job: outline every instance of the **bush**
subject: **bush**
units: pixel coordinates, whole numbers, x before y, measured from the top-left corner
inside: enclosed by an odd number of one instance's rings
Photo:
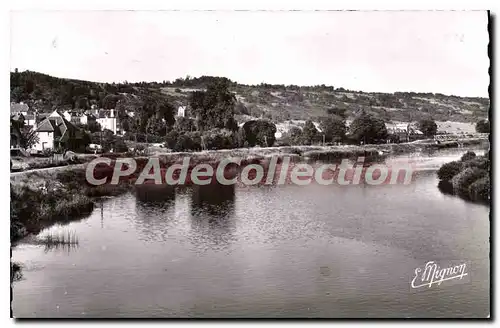
[[[469,187],[469,198],[474,201],[488,201],[490,198],[490,189],[491,191],[490,179],[489,175],[487,175],[473,182]]]
[[[446,163],[438,170],[437,174],[439,179],[443,181],[449,181],[462,170],[463,164],[459,162],[455,161],[447,163]]]
[[[469,160],[463,163],[463,168],[477,168],[490,171],[489,170],[490,166],[490,162],[489,158],[485,157],[476,157],[474,158]]]
[[[116,139],[113,144],[113,148],[114,152],[127,152],[128,150],[128,148],[123,139]]]
[[[237,134],[229,130],[225,129],[212,129],[203,133],[203,141],[205,145],[206,149],[212,150],[213,149],[232,149],[238,147],[238,139]]]
[[[166,136],[166,138],[165,143],[167,147],[173,150],[176,146],[178,137],[179,137],[179,134],[177,130],[171,130]]]
[[[200,150],[201,148],[200,142],[196,138],[196,136],[185,134],[186,135],[182,135],[178,138],[173,150],[181,152],[182,151],[191,151]]]
[[[275,141],[275,134],[277,130],[275,124],[266,120],[253,120],[245,123],[241,128],[243,131],[241,132],[249,146],[252,147],[257,145],[265,147],[269,147],[273,145]]]
[[[475,158],[476,156],[476,154],[475,153],[471,151],[467,151],[461,158],[462,163],[463,162],[471,160]]]
[[[488,172],[484,170],[476,168],[467,168],[456,175],[452,179],[452,183],[454,192],[460,196],[468,198],[469,196],[469,187],[477,180],[486,176],[487,176]]]
[[[476,123],[476,132],[481,133],[490,133],[490,128],[489,121],[487,120],[481,120]]]

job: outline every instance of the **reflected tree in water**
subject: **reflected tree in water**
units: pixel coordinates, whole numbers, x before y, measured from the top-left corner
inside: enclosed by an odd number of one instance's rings
[[[136,211],[136,215],[133,219],[138,231],[148,240],[155,240],[167,238],[168,231],[174,217],[174,213],[170,213],[175,207],[175,187],[166,184],[158,185],[147,185],[139,185],[135,186]]]
[[[142,207],[154,207],[159,208],[166,209],[171,206],[175,203],[175,187],[166,184],[158,185],[147,185],[139,185],[135,186],[135,194],[136,200],[138,205]]]
[[[192,187],[191,202],[191,214],[192,240],[195,246],[219,249],[228,246],[230,241],[233,237],[234,223],[233,218],[235,198],[235,185],[223,185],[214,183],[209,185],[195,185]]]

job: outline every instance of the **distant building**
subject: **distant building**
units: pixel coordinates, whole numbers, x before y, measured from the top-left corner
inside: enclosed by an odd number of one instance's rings
[[[18,114],[22,114],[26,116],[27,115],[29,110],[29,106],[27,104],[20,102],[22,103],[11,103],[10,107],[11,115]]]
[[[109,110],[100,109],[98,112],[96,120],[100,125],[101,126],[101,130],[103,130],[107,129],[111,131],[115,134],[117,133],[117,119],[115,116],[114,111],[113,109]]]
[[[424,138],[424,134],[419,130],[418,130],[414,124],[408,123],[386,123],[386,128],[390,138],[395,142],[408,142]]]
[[[179,106],[177,112],[177,116],[180,117],[185,117],[186,113],[186,106]]]
[[[60,147],[66,148],[75,149],[82,145],[83,135],[82,131],[69,121],[65,119],[63,114],[61,114],[56,110],[49,115],[44,119],[40,123],[36,124],[35,130],[38,137],[38,142],[32,147],[36,150],[42,151],[48,149],[56,149]]]

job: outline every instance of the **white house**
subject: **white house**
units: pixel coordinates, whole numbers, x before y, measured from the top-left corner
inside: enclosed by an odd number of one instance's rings
[[[101,128],[101,130],[105,130],[106,129],[111,130],[115,135],[117,132],[117,119],[114,114],[114,110],[112,109],[108,111],[106,110],[99,110],[99,112],[96,121],[100,124]]]
[[[72,123],[65,119],[63,115],[57,112],[57,109],[35,126],[35,130],[38,137],[38,141],[33,147],[33,149],[40,151],[48,149],[53,149],[60,145],[69,144],[77,140],[82,138],[81,131],[75,127]]]
[[[178,107],[177,116],[180,117],[185,117],[186,107],[187,106],[180,106]]]

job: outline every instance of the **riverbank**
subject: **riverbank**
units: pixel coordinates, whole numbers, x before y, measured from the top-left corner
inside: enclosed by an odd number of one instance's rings
[[[31,234],[37,234],[43,229],[56,223],[64,223],[84,217],[92,212],[95,198],[105,196],[113,196],[128,191],[128,186],[124,184],[112,186],[90,186],[85,179],[85,171],[83,167],[62,171],[46,170],[38,172],[29,172],[11,179],[10,189],[11,197],[10,207],[11,235],[11,243],[15,243],[19,240]]]
[[[11,159],[13,163],[10,173],[16,173],[48,168],[71,166],[77,164],[85,164],[98,157],[120,158],[129,157],[139,158],[144,157],[158,157],[169,162],[175,162],[178,158],[189,157],[196,163],[219,161],[228,157],[236,157],[244,159],[278,157],[288,156],[293,157],[299,156],[308,159],[332,159],[353,158],[361,156],[370,156],[375,157],[383,155],[390,155],[430,151],[435,150],[484,145],[487,149],[488,140],[482,139],[466,139],[459,141],[442,142],[438,144],[432,141],[428,141],[394,144],[354,145],[324,146],[285,146],[260,148],[260,147],[213,150],[194,152],[166,152],[165,148],[153,147],[148,147],[148,155],[138,155],[134,153],[110,153],[98,155],[88,154],[76,154],[70,158],[55,160],[51,158],[22,158],[16,157]]]
[[[196,164],[204,163],[215,166],[223,159],[233,157],[242,159],[240,167],[251,164],[266,164],[271,157],[276,157],[280,160],[287,156],[297,161],[312,160],[334,160],[346,158],[356,159],[360,157],[365,157],[367,161],[376,161],[389,155],[396,154],[419,152],[436,149],[453,148],[458,145],[454,143],[433,144],[407,143],[358,146],[307,146],[252,148],[207,151],[192,153],[185,152],[156,154],[148,157],[135,157],[137,167],[134,173],[120,179],[120,183],[116,185],[106,184],[99,186],[90,185],[85,177],[86,165],[75,165],[54,169],[44,169],[11,174],[11,242],[15,242],[30,234],[36,234],[44,228],[58,222],[66,222],[83,217],[91,212],[94,207],[94,200],[99,197],[119,195],[130,190],[132,185],[144,168],[150,157],[158,157],[162,170],[175,163],[181,163],[185,157],[190,157],[190,171]],[[113,173],[113,165],[97,166],[94,172],[95,179],[105,178],[110,179]],[[105,154],[115,160],[128,154]],[[480,145],[483,141],[470,141],[469,145]]]
[[[455,161],[444,164],[437,172],[440,181],[438,185],[439,189],[444,192],[449,194],[456,195],[464,199],[480,203],[490,203],[491,194],[490,169],[491,165],[488,151],[484,156],[478,156],[473,152],[469,151],[463,155],[459,161]]]

